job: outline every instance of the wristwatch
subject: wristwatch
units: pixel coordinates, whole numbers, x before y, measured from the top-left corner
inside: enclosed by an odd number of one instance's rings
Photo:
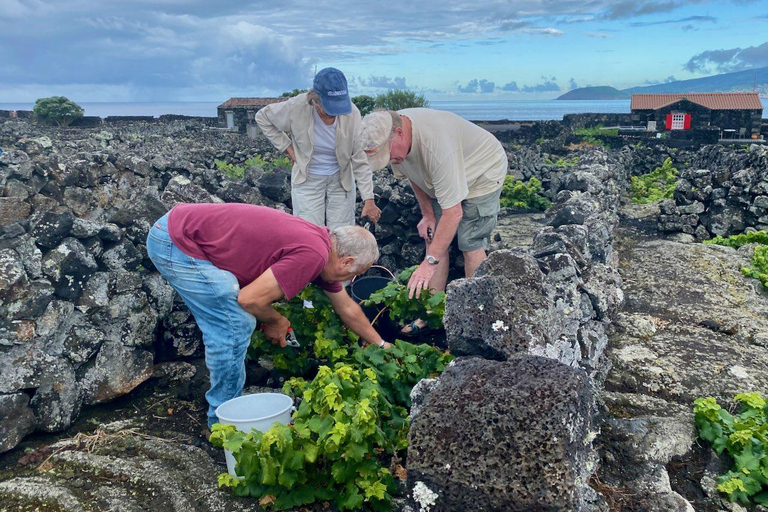
[[[427,263],[431,265],[436,265],[440,262],[435,257],[428,254],[427,254],[425,260],[426,258]]]

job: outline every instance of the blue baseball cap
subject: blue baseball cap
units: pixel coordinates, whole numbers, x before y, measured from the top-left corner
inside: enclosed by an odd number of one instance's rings
[[[333,116],[337,116],[350,114],[352,110],[352,104],[348,92],[347,81],[343,73],[339,69],[329,67],[323,69],[316,74],[313,84],[313,89],[320,97],[323,108],[328,115]]]

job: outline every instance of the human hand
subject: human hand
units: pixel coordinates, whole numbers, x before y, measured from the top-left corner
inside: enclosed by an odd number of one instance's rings
[[[436,218],[433,216],[423,216],[417,227],[419,235],[422,238],[427,242],[431,242],[433,233],[434,235],[436,224]]]
[[[292,145],[291,145],[286,148],[285,152],[293,164],[297,163],[296,162],[295,151]]]
[[[411,276],[408,283],[409,295],[409,299],[415,298],[419,298],[421,291],[429,288],[429,283],[435,272],[435,265],[432,265],[425,261],[423,261]]]
[[[262,329],[266,337],[270,340],[272,344],[278,344],[282,347],[286,347],[286,337],[288,330],[290,327],[290,323],[287,318],[281,315],[276,322],[262,324]]]
[[[376,205],[373,199],[368,199],[364,201],[364,205],[361,213],[361,217],[367,217],[376,224],[379,220],[381,215],[381,211]]]

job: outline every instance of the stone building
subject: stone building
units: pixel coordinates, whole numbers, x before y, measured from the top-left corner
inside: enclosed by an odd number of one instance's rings
[[[243,133],[247,132],[249,124],[253,123],[256,112],[265,106],[274,103],[286,100],[288,98],[231,98],[217,107],[218,125],[219,128],[225,128]]]
[[[645,124],[650,131],[685,130],[703,130],[720,129],[720,138],[729,139],[746,139],[759,138],[763,108],[757,93],[683,93],[679,94],[633,94],[631,100],[631,109],[633,121]]]

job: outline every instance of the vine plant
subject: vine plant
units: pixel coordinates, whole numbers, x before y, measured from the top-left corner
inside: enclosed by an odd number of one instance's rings
[[[733,467],[726,474],[719,477],[717,489],[726,495],[730,501],[737,501],[743,504],[755,503],[768,505],[768,405],[763,396],[758,393],[743,393],[735,396],[734,400],[741,406],[738,414],[733,415],[723,408],[711,397],[697,399],[694,406],[695,422],[701,439],[708,441],[717,453],[727,452],[733,460]]]
[[[275,348],[260,332],[255,332],[249,354],[252,359],[270,353],[276,366],[295,376],[286,382],[283,392],[302,398],[291,425],[274,424],[270,431],[243,433],[228,425],[214,425],[210,439],[213,444],[231,451],[236,461],[235,476],[226,473],[219,475],[219,485],[231,488],[236,495],[258,498],[260,506],[281,510],[322,501],[333,501],[339,510],[389,510],[392,496],[396,491],[395,481],[388,468],[393,457],[407,448],[408,418],[411,390],[422,378],[439,376],[453,357],[427,345],[415,345],[398,340],[387,351],[376,347],[359,348],[354,342],[358,339],[340,321],[327,298],[317,287],[309,286],[294,299],[274,306],[290,320],[302,349]],[[394,320],[403,315],[418,315],[434,325],[442,323],[445,293],[423,293],[419,301],[408,301],[406,283],[413,269],[409,269],[382,290],[372,295],[369,302],[388,309]],[[322,363],[311,382],[301,377],[311,369],[313,358]]]
[[[755,231],[736,235],[729,237],[724,237],[718,236],[703,242],[706,244],[715,244],[738,248],[748,244],[758,244],[755,248],[753,254],[751,267],[743,267],[741,270],[743,275],[757,279],[765,286],[768,287],[768,232],[764,231]]]

